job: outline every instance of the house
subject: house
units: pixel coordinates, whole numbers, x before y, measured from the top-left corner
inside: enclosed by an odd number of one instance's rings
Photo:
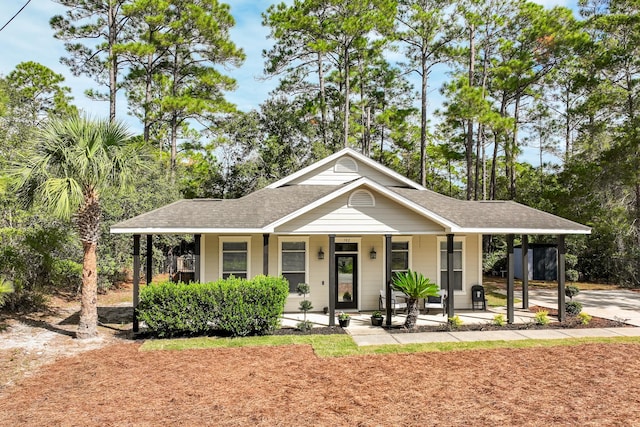
[[[336,310],[377,310],[382,289],[390,303],[389,280],[395,272],[410,269],[420,272],[439,284],[448,296],[446,303],[450,317],[458,309],[471,308],[471,286],[482,283],[482,235],[487,234],[506,234],[509,245],[508,303],[508,321],[513,322],[514,235],[523,235],[523,269],[528,268],[526,244],[528,234],[558,235],[559,273],[564,265],[564,236],[568,234],[589,234],[589,227],[510,201],[466,201],[454,199],[429,190],[352,149],[346,148],[268,186],[238,199],[228,200],[206,199],[182,200],[114,225],[110,232],[132,234],[134,245],[134,307],[137,303],[140,262],[140,235],[146,235],[148,248],[153,234],[193,234],[195,238],[195,279],[201,281],[211,281],[229,276],[250,277],[260,274],[282,275],[289,280],[291,292],[285,307],[285,311],[297,311],[300,298],[295,291],[297,283],[309,283],[311,290],[309,298],[316,309],[328,306],[332,325]],[[564,274],[558,274],[559,306],[564,294]],[[147,271],[151,271],[151,260],[147,258]],[[565,314],[562,300],[561,320]]]

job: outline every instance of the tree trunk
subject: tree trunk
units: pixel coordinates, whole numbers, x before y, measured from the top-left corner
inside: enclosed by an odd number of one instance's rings
[[[420,145],[420,184],[426,188],[426,150],[427,128],[427,104],[428,100],[427,96],[428,88],[428,81],[427,58],[425,53],[423,51],[421,61],[421,122]]]
[[[109,111],[109,120],[114,121],[116,117],[116,107],[117,85],[118,60],[114,50],[114,45],[116,44],[117,24],[115,2],[110,1],[108,8],[108,28],[109,60]]]
[[[469,119],[467,123],[466,159],[466,176],[467,182],[466,197],[467,201],[472,199],[473,173],[473,151],[474,147],[473,140],[473,120]],[[474,42],[475,32],[475,28],[472,23],[469,29],[469,58],[468,83],[470,88],[474,86],[474,74],[475,52],[475,46]]]
[[[343,148],[346,148],[348,145],[349,121],[350,105],[349,101],[350,93],[350,71],[348,55],[348,49],[346,46],[344,50],[345,72],[345,89],[344,112],[344,133]]]
[[[418,303],[418,299],[412,298],[407,298],[407,306],[408,312],[406,320],[404,326],[408,329],[414,329],[416,325],[419,312]]]
[[[323,144],[326,148],[328,143],[327,138],[327,118],[326,105],[325,84],[323,66],[322,54],[318,51],[318,71],[320,95],[321,122],[321,129]]]
[[[97,261],[96,250],[97,244],[92,242],[83,242],[83,249],[84,253],[83,258],[80,317],[76,337],[80,339],[95,337],[97,334],[97,323],[98,319],[97,310]]]

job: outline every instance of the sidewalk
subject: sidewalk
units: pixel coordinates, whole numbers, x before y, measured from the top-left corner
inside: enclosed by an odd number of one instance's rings
[[[474,331],[442,332],[390,333],[384,328],[371,326],[369,311],[349,313],[351,317],[350,325],[345,329],[358,346],[427,343],[461,342],[482,341],[506,341],[532,339],[557,339],[595,337],[640,337],[640,327],[565,329],[549,329]],[[457,310],[456,313],[465,324],[489,324],[496,314],[503,314],[506,318],[506,307],[492,307],[486,311]],[[441,314],[420,314],[418,320],[417,325],[436,325],[447,323],[447,318]],[[514,314],[514,323],[520,324],[533,322],[534,313],[516,307]],[[328,315],[320,313],[308,313],[307,318],[318,327],[328,326]],[[283,326],[295,326],[302,318],[302,313],[285,313],[282,320]],[[550,295],[536,300],[530,300],[530,305],[536,305],[553,307]],[[398,326],[403,325],[406,314],[400,313],[393,317],[393,325]],[[616,314],[620,313],[618,309],[603,317],[615,320],[622,320]],[[597,315],[592,308],[586,311],[590,314]],[[542,295],[536,295],[537,299]]]
[[[507,341],[531,339],[559,339],[593,337],[640,337],[640,328],[631,327],[611,328],[560,329],[515,330],[493,331],[432,332],[414,333],[389,333],[381,327],[370,327],[377,330],[367,333],[363,328],[346,329],[358,346],[400,344],[459,342],[484,341]]]

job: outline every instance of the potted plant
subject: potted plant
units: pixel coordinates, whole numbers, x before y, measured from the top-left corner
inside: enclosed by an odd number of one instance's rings
[[[371,318],[371,322],[372,326],[382,326],[384,318],[381,312],[379,311],[374,311],[372,314]]]
[[[342,312],[339,313],[338,318],[340,327],[348,327],[350,322],[350,315],[346,313]]]
[[[350,301],[352,300],[352,296],[350,292],[345,292],[343,295],[343,301]]]

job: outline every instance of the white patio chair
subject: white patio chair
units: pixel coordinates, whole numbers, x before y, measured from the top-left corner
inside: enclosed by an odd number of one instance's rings
[[[403,293],[399,291],[392,291],[391,300],[391,307],[393,311],[393,315],[395,315],[397,310],[403,310],[406,312],[408,306],[406,300],[407,296]],[[381,289],[379,299],[379,310],[386,310],[386,291],[383,289]]]
[[[430,296],[424,299],[424,307],[428,315],[430,308],[442,310],[442,314],[445,315],[446,313],[445,300],[446,302],[446,290],[441,288],[439,296]]]

